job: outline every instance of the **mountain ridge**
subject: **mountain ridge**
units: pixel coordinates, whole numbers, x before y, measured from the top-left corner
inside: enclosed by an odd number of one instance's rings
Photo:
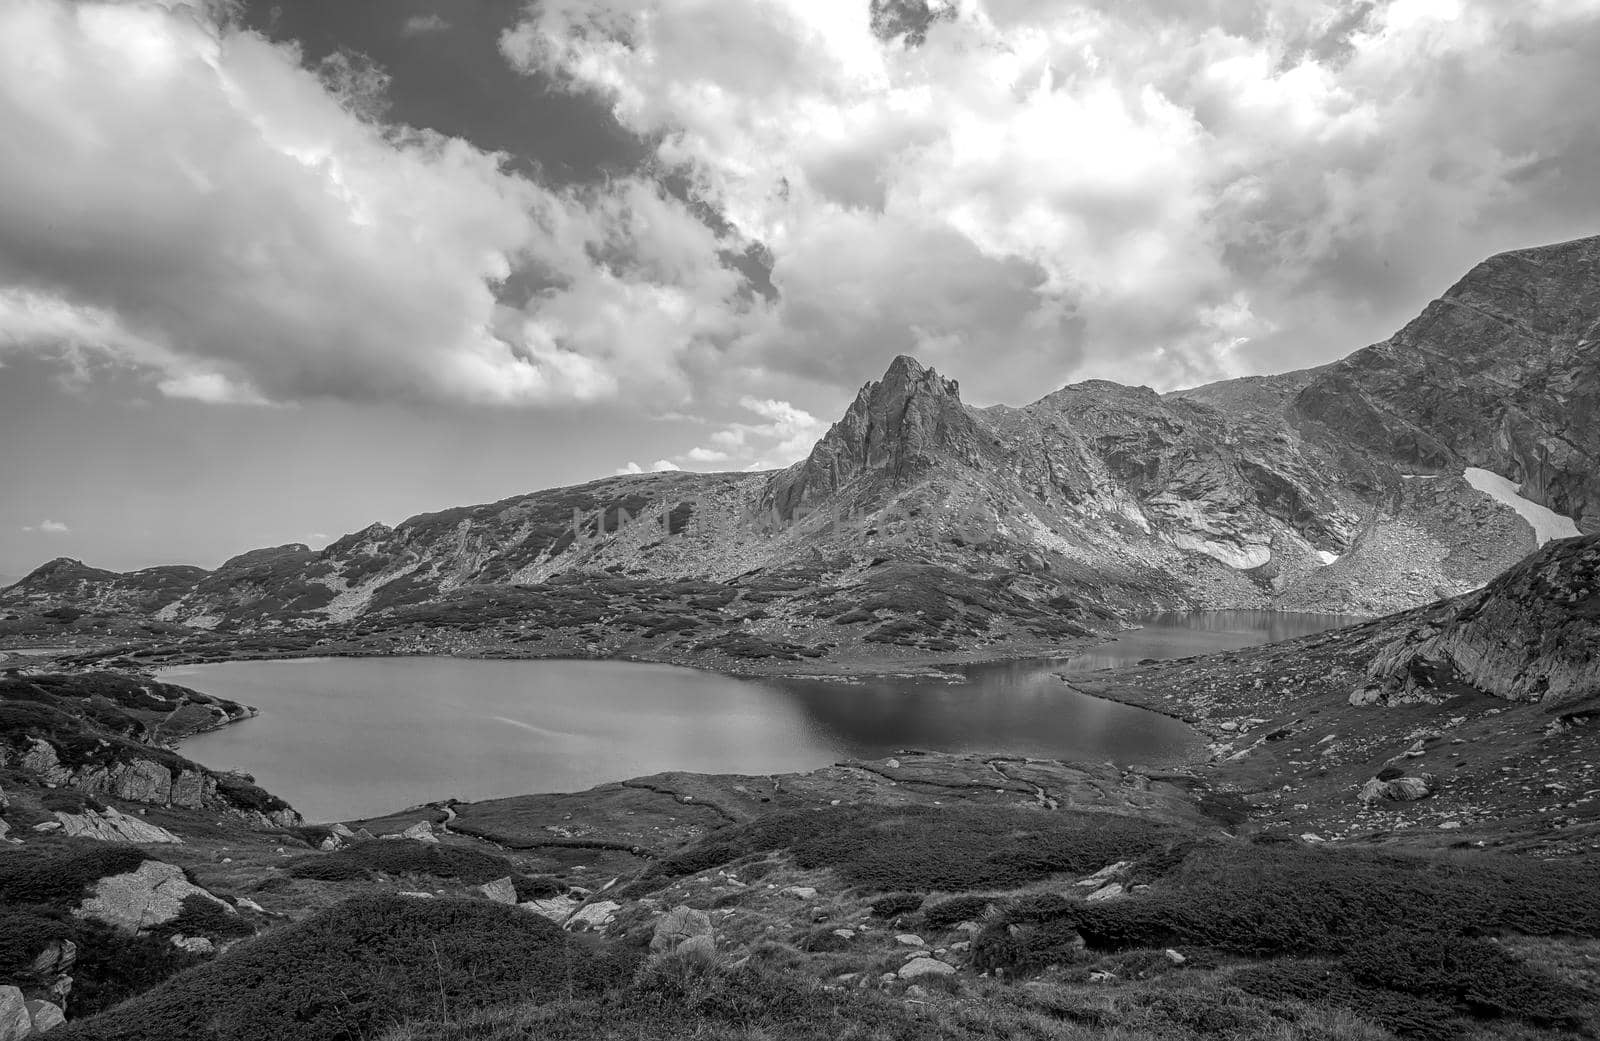
[[[86,605],[198,630],[298,629],[424,615],[428,607],[595,574],[636,583],[612,607],[638,606],[672,582],[707,581],[737,589],[735,605],[698,610],[696,624],[829,649],[898,633],[924,649],[965,648],[1007,638],[1004,623],[1059,610],[1069,626],[1103,626],[1120,614],[1155,609],[1264,608],[1379,614],[1477,589],[1539,545],[1519,511],[1467,482],[1466,468],[1486,469],[1590,532],[1600,526],[1600,435],[1583,416],[1600,411],[1600,237],[1498,255],[1476,266],[1391,338],[1327,365],[1284,374],[1236,379],[1164,394],[1098,379],[1067,385],[1025,406],[968,407],[956,382],[902,354],[866,386],[804,459],[777,472],[625,475],[372,525],[314,551],[300,544],[246,552],[210,572],[153,568],[126,576],[53,562],[0,593],[0,606],[34,611]],[[820,602],[878,601],[884,560],[910,585],[867,614],[818,615]],[[966,603],[953,588],[954,575],[1005,587],[1004,606]]]

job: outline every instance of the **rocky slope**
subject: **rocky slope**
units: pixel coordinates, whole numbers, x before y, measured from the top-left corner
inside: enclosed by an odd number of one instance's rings
[[[1552,853],[1600,853],[1600,767],[1594,752],[1600,706],[1600,534],[1551,542],[1478,592],[1285,644],[1070,678],[1082,690],[1168,712],[1190,721],[1213,739],[1211,760],[1201,772],[1212,782],[1246,791],[1261,821],[1296,833],[1310,831],[1323,838],[1404,832],[1411,840],[1444,846],[1475,842]]]
[[[620,477],[371,526],[316,552],[298,545],[245,553],[212,572],[160,568],[123,577],[56,560],[0,594],[0,639],[24,627],[40,642],[39,614],[89,606],[158,625],[235,634],[355,626],[366,632],[461,613],[476,604],[617,581],[597,616],[542,644],[616,649],[611,620],[631,616],[663,648],[694,655],[746,637],[840,654],[872,644],[942,651],[1048,639],[1107,625],[1131,610],[1243,606],[1379,614],[1474,590],[1538,545],[1535,529],[1516,509],[1463,478],[1469,466],[1517,483],[1526,498],[1591,531],[1599,522],[1600,429],[1590,419],[1600,405],[1600,238],[1506,254],[1482,263],[1392,339],[1317,370],[1236,380],[1166,395],[1098,380],[1069,386],[1025,407],[969,408],[954,382],[904,356],[863,390],[803,462],[766,474],[655,474]],[[716,583],[664,617],[657,609],[684,581]],[[525,630],[504,637],[539,646]]]
[[[1375,657],[1368,671],[1369,683],[1351,697],[1358,703],[1394,703],[1410,699],[1439,701],[1463,686],[1510,701],[1533,702],[1571,713],[1600,705],[1600,535],[1554,542],[1493,581],[1483,590],[1418,613]]]

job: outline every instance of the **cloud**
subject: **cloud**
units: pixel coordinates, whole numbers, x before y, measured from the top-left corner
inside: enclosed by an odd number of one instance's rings
[[[419,399],[506,405],[547,404],[649,396],[664,408],[690,394],[685,358],[732,336],[743,312],[740,275],[722,266],[723,240],[644,174],[587,187],[554,189],[507,170],[504,157],[443,134],[381,122],[387,74],[359,55],[340,52],[312,70],[297,51],[221,20],[207,6],[134,0],[122,3],[15,0],[0,6],[0,136],[29,145],[0,151],[0,351],[48,355],[80,379],[109,363],[138,371],[159,394],[214,403]]]
[[[648,472],[678,471],[681,467],[668,460],[662,459],[656,461],[649,466]],[[642,467],[636,462],[630,461],[624,466],[614,471],[614,475],[624,475],[641,474],[647,472],[646,468]]]
[[[445,31],[450,28],[450,23],[436,12],[425,15],[409,16],[402,25],[402,33],[407,36],[416,36]]]
[[[980,397],[1026,400],[1076,374],[1108,375],[1164,387],[1328,359],[1390,332],[1479,259],[1497,250],[1600,231],[1600,205],[1588,189],[1600,175],[1600,97],[1591,87],[1600,59],[1600,1],[1515,2],[1272,0],[1253,5],[965,0],[929,5],[941,13],[915,47],[894,34],[923,20],[887,18],[863,0],[540,0],[501,41],[508,60],[608,100],[620,123],[655,141],[662,166],[681,171],[742,236],[769,250],[777,303],[747,312],[725,357],[742,366],[847,386],[876,374],[890,353],[910,349],[953,373]]]
[[[67,524],[53,520],[47,519],[42,521],[37,525],[23,526],[22,531],[30,533],[38,533],[52,535],[59,535],[70,534],[70,528]]]
[[[826,432],[829,424],[787,401],[746,396],[739,401],[740,409],[759,418],[725,424],[710,434],[707,444],[694,447],[678,458],[687,464],[736,464],[719,466],[723,469],[765,470],[786,466],[806,456],[819,438]]]

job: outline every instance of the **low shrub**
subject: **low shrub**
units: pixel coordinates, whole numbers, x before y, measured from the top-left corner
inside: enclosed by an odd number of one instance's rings
[[[377,873],[399,876],[416,875],[476,884],[520,873],[514,864],[504,857],[460,846],[390,839],[363,841],[330,853],[305,855],[287,862],[285,869],[291,877],[320,881],[355,881],[369,879]]]
[[[1149,892],[1132,898],[1092,903],[1047,896],[1013,904],[975,939],[974,958],[982,967],[1027,971],[1070,960],[1078,946],[1112,952],[1185,945],[1256,957],[1320,957],[1337,959],[1337,972],[1319,977],[1261,977],[1290,996],[1318,1000],[1315,981],[1337,1002],[1359,1009],[1372,991],[1385,994],[1382,1021],[1395,1030],[1425,1037],[1440,1009],[1453,1014],[1518,1018],[1541,1025],[1563,1026],[1575,1022],[1567,1010],[1584,996],[1524,966],[1500,948],[1471,934],[1486,930],[1509,930],[1535,935],[1600,935],[1600,866],[1581,863],[1478,858],[1469,864],[1347,850],[1310,850],[1294,845],[1214,845],[1195,847]]]
[[[238,1041],[354,1041],[375,1036],[396,1023],[419,1016],[452,1019],[491,1005],[589,997],[630,977],[635,962],[598,953],[543,918],[484,900],[359,898],[246,943],[213,960],[184,971],[154,989],[93,1018],[69,1024],[54,1035],[60,1041],[214,1041],[217,1037]]]
[[[925,902],[925,896],[913,893],[898,893],[884,896],[872,901],[870,906],[872,915],[879,918],[892,919],[902,915],[918,911]]]
[[[77,906],[100,878],[131,872],[150,857],[141,849],[125,846],[104,844],[86,840],[81,844],[75,844],[64,852],[58,849],[42,851],[28,849],[12,852],[0,859],[0,904],[16,906],[31,905],[67,910]]]
[[[254,935],[256,930],[242,914],[229,911],[215,901],[199,895],[191,895],[182,902],[180,913],[155,931],[169,937],[174,935],[201,936],[215,940],[222,940]]]
[[[1090,873],[1118,860],[1134,860],[1169,846],[1175,837],[1171,827],[1139,818],[1069,811],[1048,814],[995,807],[902,807],[856,806],[778,812],[749,823],[724,828],[652,865],[631,890],[636,892],[756,853],[786,849],[803,869],[835,869],[847,882],[879,893],[937,890],[953,892],[1019,887],[1057,873]]]
[[[72,789],[58,789],[44,792],[41,796],[40,803],[45,810],[73,814],[82,814],[88,810],[101,811],[105,810],[105,805],[92,796]]]
[[[927,928],[936,930],[949,929],[960,923],[979,919],[995,904],[994,897],[975,896],[960,896],[938,902],[924,909],[922,913],[923,922]]]

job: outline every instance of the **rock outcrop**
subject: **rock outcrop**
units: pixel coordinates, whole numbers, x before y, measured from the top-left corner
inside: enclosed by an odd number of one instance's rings
[[[1556,710],[1600,698],[1600,535],[1552,542],[1478,591],[1421,613],[1375,656],[1363,686],[1350,695],[1353,705],[1439,701],[1468,688],[1513,701],[1540,702]]]
[[[102,922],[130,932],[147,930],[171,921],[181,913],[185,899],[196,897],[211,902],[232,915],[234,908],[188,880],[179,866],[147,859],[134,871],[100,879],[90,894],[74,912],[77,916]]]
[[[134,816],[122,814],[112,807],[97,811],[90,809],[80,814],[57,812],[55,816],[62,826],[62,834],[68,837],[90,839],[99,841],[147,844],[182,844],[183,840],[169,831]]]
[[[814,447],[806,460],[774,476],[768,491],[771,505],[780,520],[791,520],[801,508],[826,502],[863,477],[871,479],[865,487],[854,489],[871,502],[873,479],[894,486],[905,486],[942,462],[954,459],[975,467],[981,463],[988,442],[973,415],[960,401],[958,384],[904,355],[895,358],[881,380],[864,385],[844,415]]]

